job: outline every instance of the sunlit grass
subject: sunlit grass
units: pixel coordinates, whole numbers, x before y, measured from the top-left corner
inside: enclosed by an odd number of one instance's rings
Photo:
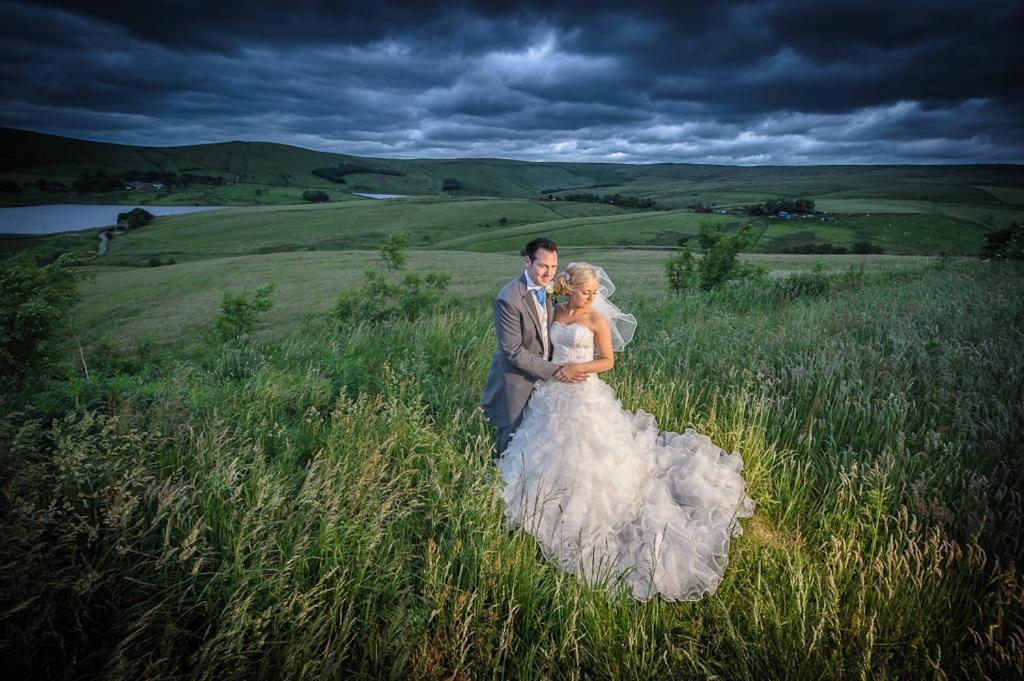
[[[695,428],[743,455],[745,475],[759,509],[733,544],[724,582],[716,594],[696,603],[639,603],[586,586],[546,564],[529,535],[503,530],[496,472],[489,464],[490,433],[476,406],[494,347],[489,311],[482,304],[417,321],[342,329],[315,321],[274,341],[182,350],[129,374],[99,364],[47,396],[49,412],[70,411],[47,438],[48,423],[4,431],[5,515],[5,651],[17,670],[32,664],[77,678],[488,677],[561,678],[1002,678],[1024,674],[1024,590],[1020,584],[1021,489],[1024,279],[1016,268],[950,264],[844,278],[828,295],[791,300],[763,284],[672,297],[637,282],[623,286],[621,299],[642,322],[636,339],[607,378],[627,408],[654,412],[662,429]]]

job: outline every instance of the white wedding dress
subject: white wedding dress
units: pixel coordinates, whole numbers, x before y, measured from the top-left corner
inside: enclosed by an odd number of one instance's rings
[[[525,410],[523,420],[497,463],[504,481],[505,518],[512,528],[521,526],[535,538],[546,558],[566,571],[583,577],[588,583],[624,587],[637,599],[697,600],[716,590],[727,564],[730,538],[742,534],[738,518],[751,516],[755,504],[746,496],[740,455],[725,453],[705,436],[693,431],[659,433],[654,417],[641,410],[634,414],[624,409],[611,387],[593,374],[585,383],[569,383],[553,380],[538,384]],[[554,322],[550,332],[556,364],[587,362],[594,358],[594,334],[583,325]]]

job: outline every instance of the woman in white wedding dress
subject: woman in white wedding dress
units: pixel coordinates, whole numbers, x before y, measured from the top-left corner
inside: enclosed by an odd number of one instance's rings
[[[725,453],[705,436],[691,430],[659,433],[654,417],[641,410],[635,413],[624,410],[611,387],[595,375],[614,367],[614,352],[630,341],[636,323],[607,300],[615,289],[601,268],[575,262],[556,278],[555,294],[568,295],[568,302],[556,306],[550,332],[554,363],[562,365],[566,379],[583,373],[590,376],[585,382],[549,381],[538,384],[527,406],[521,424],[497,462],[504,481],[505,518],[513,528],[521,526],[534,537],[548,560],[591,583],[625,587],[636,599],[697,600],[716,590],[726,566],[730,538],[742,533],[738,518],[751,516],[755,504],[746,496],[740,455]]]

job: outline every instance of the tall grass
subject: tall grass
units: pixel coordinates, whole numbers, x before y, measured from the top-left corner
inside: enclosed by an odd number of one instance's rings
[[[643,326],[608,378],[626,407],[655,413],[662,430],[694,427],[741,454],[758,511],[732,546],[726,578],[716,594],[696,603],[638,602],[584,585],[546,564],[528,535],[503,529],[496,471],[489,464],[490,432],[476,407],[495,342],[485,304],[411,323],[310,328],[276,344],[235,344],[183,354],[124,373],[100,370],[49,394],[48,411],[69,410],[54,422],[11,413],[3,425],[3,652],[15,671],[79,678],[483,677],[994,678],[1024,674],[1024,589],[1021,584],[1021,424],[1024,420],[1024,276],[1012,267],[958,266],[845,278],[814,294],[793,296],[778,283],[747,284],[714,293],[669,297],[641,294],[626,302]]]

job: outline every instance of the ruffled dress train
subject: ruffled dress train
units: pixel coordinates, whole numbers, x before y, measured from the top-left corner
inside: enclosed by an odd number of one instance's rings
[[[741,456],[724,452],[707,437],[688,428],[684,433],[660,432],[653,416],[641,410],[633,414],[623,408],[611,387],[594,375],[583,383],[543,382],[534,390],[521,424],[497,462],[504,482],[505,519],[512,528],[521,527],[534,537],[545,557],[561,569],[577,575],[589,583],[626,588],[635,599],[648,600],[657,595],[666,600],[697,600],[717,589],[727,565],[730,539],[743,533],[738,519],[753,515],[754,503],[745,493]],[[556,363],[591,361],[594,355],[593,333],[584,326],[556,323],[550,328]]]

